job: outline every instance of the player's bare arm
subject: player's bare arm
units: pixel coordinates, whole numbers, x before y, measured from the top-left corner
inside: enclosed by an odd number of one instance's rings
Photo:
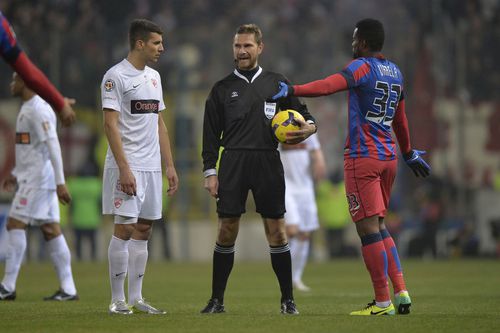
[[[170,142],[167,129],[163,119],[161,115],[159,115],[158,120],[159,141],[160,145],[160,152],[163,160],[165,164],[165,172],[168,180],[169,186],[167,192],[168,196],[172,196],[177,192],[179,182],[174,163],[172,155]]]
[[[287,136],[288,138],[286,142],[286,143],[291,144],[295,144],[299,143],[303,141],[313,134],[316,133],[317,129],[316,125],[313,123],[307,123],[306,121],[296,118],[298,119],[294,119],[299,123],[300,127],[300,130],[287,132]]]
[[[49,139],[45,142],[47,146],[49,152],[49,156],[54,172],[55,179],[56,183],[56,191],[59,201],[64,205],[71,203],[71,196],[65,184],[64,170],[61,150],[58,138],[56,137]]]
[[[310,152],[312,173],[314,181],[317,182],[322,180],[326,178],[327,174],[327,169],[326,162],[324,156],[324,155],[321,149],[315,149]]]
[[[61,203],[61,204],[65,205],[70,203],[72,199],[68,189],[67,188],[66,184],[59,184],[61,185],[57,185],[56,190],[58,198]]]
[[[119,169],[121,190],[128,195],[136,195],[137,189],[136,180],[130,168],[123,149],[123,145],[118,125],[119,112],[109,109],[104,109],[104,130],[109,143],[110,148],[112,152]]]

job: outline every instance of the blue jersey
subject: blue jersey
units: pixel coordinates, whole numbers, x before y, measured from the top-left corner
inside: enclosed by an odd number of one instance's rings
[[[8,21],[3,15],[0,10],[0,55],[9,63],[14,63],[21,51],[17,44],[16,38],[14,33]]]
[[[346,140],[344,155],[347,158],[368,157],[380,160],[392,160],[396,157],[394,141],[391,132],[391,124],[397,110],[398,104],[404,97],[403,92],[403,77],[397,65],[382,57],[378,58],[372,57],[368,58],[357,58],[348,64],[341,73],[346,80],[349,88],[348,99],[348,136]]]

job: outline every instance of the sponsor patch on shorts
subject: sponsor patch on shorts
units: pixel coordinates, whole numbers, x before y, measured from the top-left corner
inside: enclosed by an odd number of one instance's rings
[[[122,204],[123,203],[123,199],[121,198],[115,198],[114,200],[114,204],[115,208],[119,208]]]

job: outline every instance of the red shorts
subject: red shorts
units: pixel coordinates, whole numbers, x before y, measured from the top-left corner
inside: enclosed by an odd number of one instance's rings
[[[344,173],[346,193],[349,206],[349,210],[353,221],[356,222],[362,219],[376,215],[381,217],[385,217],[389,202],[392,187],[396,174],[397,164],[397,160],[383,161],[371,158],[349,158],[344,160]]]

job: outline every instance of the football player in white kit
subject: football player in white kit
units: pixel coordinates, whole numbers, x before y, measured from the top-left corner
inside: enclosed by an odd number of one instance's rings
[[[292,279],[295,289],[302,291],[308,291],[311,289],[303,283],[302,278],[303,273],[309,254],[311,232],[319,228],[314,188],[314,181],[324,178],[326,175],[326,166],[325,161],[317,135],[318,134],[314,134],[304,141],[296,145],[280,144],[280,154],[284,169],[286,189],[285,194],[285,203],[286,207],[285,220],[287,235],[289,240],[292,262]]]
[[[40,226],[60,283],[60,289],[53,295],[43,300],[66,301],[78,299],[71,268],[71,254],[59,224],[60,216],[58,200],[63,204],[70,203],[71,197],[65,184],[61,151],[56,130],[56,117],[51,107],[28,87],[18,74],[14,73],[10,88],[13,96],[20,97],[23,102],[17,118],[16,129],[15,167],[8,178],[3,183],[4,190],[11,191],[18,187],[12,203],[7,224],[8,236],[8,243],[4,277],[0,286],[0,300],[14,300],[16,296],[16,282],[27,245],[26,234],[26,226],[31,225]]]
[[[134,311],[152,314],[165,314],[165,311],[156,308],[145,302],[142,296],[142,284],[148,256],[147,243],[151,233],[153,221],[161,218],[162,208],[162,158],[165,163],[165,170],[169,185],[168,195],[172,195],[177,191],[178,179],[173,160],[166,126],[159,112],[165,109],[160,74],[146,65],[150,63],[156,63],[163,50],[162,29],[153,22],[138,18],[130,24],[129,35],[130,50],[127,57],[107,71],[102,81],[102,106],[104,113],[104,128],[109,144],[104,168],[103,183],[103,214],[114,215],[114,232],[108,248],[109,272],[111,287],[111,303],[108,311],[113,314],[130,314]],[[128,305],[126,301],[124,291],[124,281],[128,273]]]

